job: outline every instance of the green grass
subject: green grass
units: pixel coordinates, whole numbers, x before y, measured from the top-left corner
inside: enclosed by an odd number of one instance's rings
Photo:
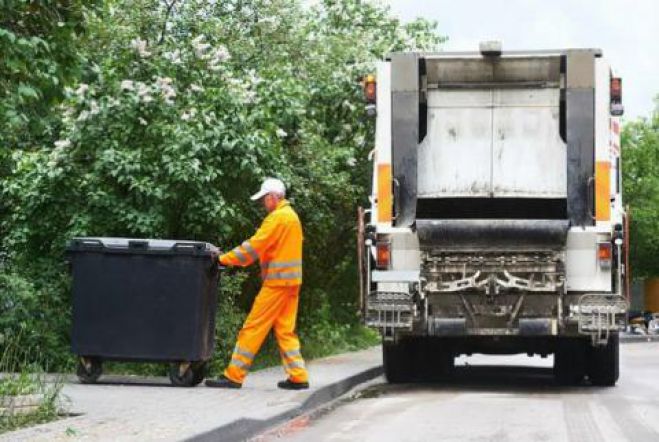
[[[0,378],[0,398],[34,394],[41,395],[43,399],[39,407],[34,411],[22,414],[0,413],[0,434],[22,428],[55,420],[59,418],[59,399],[63,381],[59,379],[54,382],[46,382],[45,372],[36,364],[26,364],[26,355],[22,354],[19,340],[9,343],[5,342],[4,350],[0,356],[0,373],[7,373]]]

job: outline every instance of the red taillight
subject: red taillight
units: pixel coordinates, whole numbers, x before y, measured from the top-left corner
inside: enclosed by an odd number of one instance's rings
[[[364,94],[367,104],[375,104],[376,100],[376,81],[374,75],[368,74],[364,79]]]
[[[598,243],[598,259],[600,267],[605,268],[610,268],[612,260],[612,247],[611,243],[607,242]]]
[[[622,79],[619,77],[612,77],[610,83],[610,93],[612,102],[621,102],[622,94]]]
[[[622,104],[622,79],[619,77],[612,77],[610,81],[610,107],[611,115],[616,116],[624,115],[624,108]]]
[[[391,256],[390,243],[387,241],[378,241],[376,244],[376,264],[377,268],[382,269],[389,269],[391,262]]]

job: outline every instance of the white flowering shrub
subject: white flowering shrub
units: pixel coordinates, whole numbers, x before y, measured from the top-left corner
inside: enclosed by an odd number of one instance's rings
[[[388,52],[412,47],[434,49],[442,42],[433,25],[422,21],[403,26],[382,7],[354,0],[325,0],[311,7],[294,0],[233,0],[213,2],[194,0],[170,3],[128,0],[107,2],[101,12],[87,16],[88,35],[83,56],[87,63],[85,73],[66,89],[66,98],[56,110],[61,126],[50,143],[32,151],[13,152],[11,175],[3,184],[3,194],[12,208],[3,221],[7,234],[1,245],[15,265],[60,262],[65,242],[74,235],[170,238],[205,240],[227,249],[254,231],[263,214],[248,198],[265,176],[278,176],[288,184],[289,194],[301,216],[305,229],[305,294],[302,299],[301,333],[314,321],[314,312],[326,311],[335,321],[350,322],[355,318],[356,284],[354,257],[354,220],[357,205],[366,203],[370,166],[367,155],[373,146],[373,122],[366,117],[359,78]],[[246,306],[258,281],[250,278],[236,304]]]

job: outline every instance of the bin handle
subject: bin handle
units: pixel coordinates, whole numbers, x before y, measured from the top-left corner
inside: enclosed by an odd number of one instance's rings
[[[205,246],[204,245],[199,243],[183,242],[178,242],[174,244],[173,244],[171,248],[172,250],[177,251],[188,249],[193,251],[194,252],[200,252],[205,250]]]
[[[133,240],[129,241],[128,246],[131,249],[135,249],[144,250],[148,249],[149,243],[148,241],[136,240]]]
[[[74,241],[74,246],[78,248],[92,247],[97,248],[104,248],[105,246],[103,242],[101,240],[97,239],[77,239],[75,240]]]

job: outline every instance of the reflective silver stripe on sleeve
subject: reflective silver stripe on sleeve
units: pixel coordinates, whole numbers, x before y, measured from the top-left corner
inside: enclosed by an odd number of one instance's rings
[[[242,246],[253,259],[256,260],[259,258],[258,254],[248,241],[242,242]]]
[[[297,350],[291,350],[283,353],[284,356],[288,358],[299,357],[301,357],[301,354],[299,349],[295,349]]]
[[[236,247],[232,251],[236,256],[241,263],[246,263],[248,260],[247,256],[244,255],[240,249]]]
[[[278,273],[271,273],[266,275],[264,279],[266,280],[281,279],[291,279],[302,278],[302,272],[280,272]]]
[[[286,368],[287,367],[291,369],[299,368],[303,369],[305,368],[305,364],[303,362],[299,361],[293,361],[291,362],[286,364]]]
[[[238,359],[234,358],[233,358],[230,363],[230,365],[233,365],[245,370],[248,370],[251,364],[248,364]]]
[[[282,261],[283,262],[270,262],[269,265],[270,268],[284,268],[301,266],[303,261],[299,260],[294,260],[296,261],[290,261],[286,262]]]
[[[234,349],[234,353],[240,355],[249,359],[254,359],[255,355],[252,353],[237,346]]]

